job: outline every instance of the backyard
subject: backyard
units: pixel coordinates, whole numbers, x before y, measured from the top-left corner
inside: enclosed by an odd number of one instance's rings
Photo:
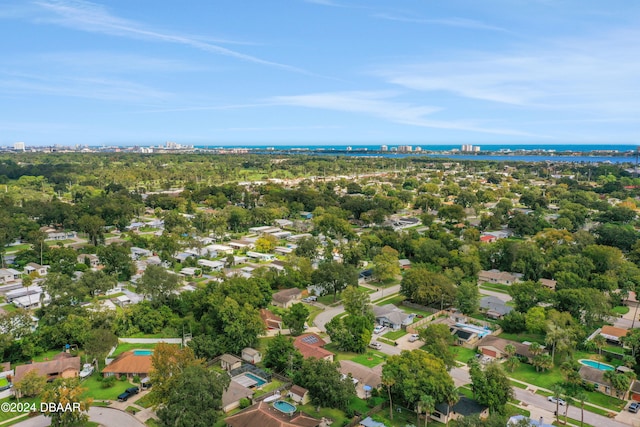
[[[128,381],[122,381],[118,379],[114,382],[112,387],[107,388],[103,388],[103,382],[98,380],[100,377],[100,373],[95,373],[81,382],[82,386],[88,389],[84,394],[85,396],[89,396],[96,400],[117,400],[117,396],[124,392],[128,388],[133,385]]]

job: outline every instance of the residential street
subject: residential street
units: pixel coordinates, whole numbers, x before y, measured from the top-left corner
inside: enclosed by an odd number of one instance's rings
[[[89,411],[89,416],[90,420],[96,422],[105,427],[143,427],[146,425],[131,415],[120,410],[102,407],[91,407]],[[50,426],[50,419],[41,415],[13,425],[21,427],[43,427]]]

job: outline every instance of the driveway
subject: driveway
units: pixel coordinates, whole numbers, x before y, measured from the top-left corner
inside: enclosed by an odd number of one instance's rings
[[[89,410],[89,419],[94,422],[96,422],[105,427],[145,427],[145,424],[139,421],[131,415],[122,411],[116,409],[103,407],[91,407]],[[41,415],[36,417],[28,419],[13,425],[21,427],[45,427],[50,426],[50,419]]]

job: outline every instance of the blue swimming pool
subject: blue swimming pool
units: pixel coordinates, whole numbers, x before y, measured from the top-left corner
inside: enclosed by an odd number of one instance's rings
[[[249,378],[255,381],[256,382],[255,386],[258,387],[262,386],[262,385],[266,384],[267,381],[257,376],[250,373],[245,373],[244,375]]]
[[[153,350],[134,350],[133,353],[134,355],[139,356],[150,356],[153,354]]]
[[[582,359],[578,361],[584,365],[597,369],[604,371],[607,371],[614,370],[613,366],[608,364],[595,361],[586,359]]]
[[[285,401],[279,400],[278,400],[273,403],[274,408],[286,414],[292,414],[297,410],[296,406]]]

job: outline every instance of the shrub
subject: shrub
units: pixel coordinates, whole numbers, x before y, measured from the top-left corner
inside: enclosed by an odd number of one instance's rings
[[[115,385],[116,377],[114,376],[108,376],[110,377],[103,378],[101,382],[102,382],[102,388],[109,388],[114,386]]]
[[[121,380],[119,381],[125,381],[127,380],[127,376],[123,374],[124,375],[121,375],[119,379]]]
[[[247,398],[242,398],[241,400],[240,398],[239,405],[240,409],[244,409],[248,407],[251,403],[249,399]]]
[[[137,384],[140,383],[140,377],[137,375],[135,375],[132,380],[133,382],[133,383]]]

